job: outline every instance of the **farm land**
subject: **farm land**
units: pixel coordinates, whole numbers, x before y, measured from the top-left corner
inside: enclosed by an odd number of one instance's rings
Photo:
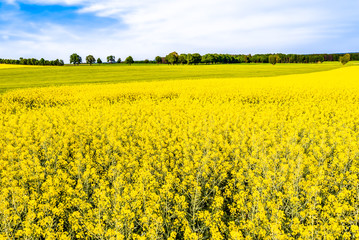
[[[150,64],[52,67],[0,65],[0,239],[359,239],[359,67],[356,61],[343,66],[337,62],[317,64],[231,64],[223,65],[175,66]]]

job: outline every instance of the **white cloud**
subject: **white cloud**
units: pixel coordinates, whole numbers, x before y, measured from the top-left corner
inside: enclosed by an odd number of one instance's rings
[[[174,50],[181,52],[218,52],[241,53],[280,52],[295,52],[343,51],[346,47],[335,45],[335,39],[339,39],[341,34],[347,34],[347,24],[359,19],[355,11],[359,8],[359,3],[349,0],[340,2],[331,0],[295,0],[291,1],[283,0],[183,0],[179,1],[169,0],[109,0],[105,1],[83,0],[25,0],[21,2],[46,5],[53,4],[80,6],[79,14],[92,14],[113,19],[116,24],[109,26],[104,26],[100,29],[92,28],[90,23],[81,30],[73,28],[70,22],[63,26],[49,23],[33,34],[28,35],[25,42],[21,42],[20,45],[44,53],[65,58],[74,51],[84,54],[102,55],[117,54],[123,58],[132,54],[136,59],[153,58],[157,55],[163,55]],[[3,32],[3,35],[9,35],[11,40],[10,32]],[[353,47],[347,45],[348,51]]]
[[[8,4],[14,5],[16,2],[16,0],[6,0],[4,1]]]
[[[47,1],[41,0],[7,0],[9,1],[26,3],[31,4],[49,5],[56,5],[54,4],[63,5],[77,5],[86,3],[88,1],[80,0],[45,0]]]

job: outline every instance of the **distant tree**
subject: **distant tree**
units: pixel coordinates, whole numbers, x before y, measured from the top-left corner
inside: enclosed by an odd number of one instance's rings
[[[270,55],[269,58],[269,63],[272,63],[270,64],[275,65],[277,63],[276,58],[276,56],[274,55]]]
[[[29,60],[31,65],[36,65],[37,59],[33,58],[32,58]]]
[[[151,62],[147,59],[145,59],[144,62],[145,63],[147,64]]]
[[[82,59],[78,54],[74,53],[70,56],[70,63],[73,63],[75,66],[75,64],[80,65],[78,64],[82,63]]]
[[[177,52],[173,52],[171,53],[166,56],[166,60],[168,63],[173,65],[178,63],[178,60],[179,56]]]
[[[118,58],[117,63],[121,63],[122,62],[121,58]]]
[[[190,65],[194,63],[194,59],[192,54],[188,53],[190,54],[187,54],[187,64],[188,64]]]
[[[27,59],[25,59],[21,57],[20,56],[19,62],[20,60],[20,64],[25,65],[27,65]]]
[[[281,53],[277,54],[276,55],[277,59],[277,63],[286,63],[287,62],[286,59],[286,55]]]
[[[290,54],[289,57],[289,63],[294,63],[295,61],[295,56],[292,54]]]
[[[250,54],[248,54],[248,61],[249,63],[253,62],[252,57],[252,55]]]
[[[202,57],[199,53],[195,53],[191,56],[193,56],[193,63],[196,65],[200,63],[202,59]]]
[[[99,57],[97,60],[98,65],[99,64],[103,63],[102,62],[102,61]]]
[[[86,63],[91,65],[96,62],[96,59],[92,56],[94,55],[88,55],[86,58]]]
[[[110,63],[114,63],[115,61],[115,56],[111,55],[107,57],[107,62]]]
[[[351,53],[353,54],[349,54],[351,55],[350,59],[353,61],[358,61],[359,59],[359,53]]]
[[[204,56],[203,54],[201,61],[206,64],[213,64],[215,61],[214,54],[205,54]]]
[[[45,65],[45,59],[43,58],[42,57],[39,61],[39,65]]]
[[[350,60],[350,54],[345,54],[345,55],[339,58],[339,60],[343,65],[347,64]]]
[[[134,63],[134,61],[132,57],[133,56],[129,56],[125,59],[125,63],[130,65]]]
[[[156,56],[155,59],[156,63],[158,64],[162,63],[162,58],[160,56]]]
[[[186,64],[187,62],[187,54],[180,54],[178,60],[178,62],[182,64]]]
[[[320,55],[319,57],[319,61],[322,62],[324,62],[325,58],[325,56],[324,55]]]
[[[247,55],[244,55],[244,63],[249,63],[250,61]]]

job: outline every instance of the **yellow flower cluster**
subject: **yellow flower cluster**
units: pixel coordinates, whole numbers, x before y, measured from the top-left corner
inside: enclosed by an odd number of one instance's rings
[[[348,67],[328,72],[268,78],[220,79],[64,87],[57,87],[14,91],[0,96],[0,239],[305,239],[359,239],[359,92],[359,67]]]

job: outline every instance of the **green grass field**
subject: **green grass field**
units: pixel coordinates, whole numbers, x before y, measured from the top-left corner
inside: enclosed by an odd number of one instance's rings
[[[157,81],[185,79],[224,78],[261,77],[277,76],[282,75],[308,73],[313,72],[330,70],[342,67],[338,62],[328,63],[320,64],[278,64],[274,66],[267,64],[241,64],[211,65],[185,66],[177,65],[173,66],[165,65],[140,64],[136,65],[128,66],[124,64],[105,65],[99,65],[87,66],[89,65],[73,66],[69,65],[62,67],[30,66],[20,66],[16,67],[3,65],[0,65],[0,93],[13,89],[50,86],[63,85],[72,85],[94,83],[117,83],[135,81]],[[347,66],[349,66],[357,63],[350,62]]]

